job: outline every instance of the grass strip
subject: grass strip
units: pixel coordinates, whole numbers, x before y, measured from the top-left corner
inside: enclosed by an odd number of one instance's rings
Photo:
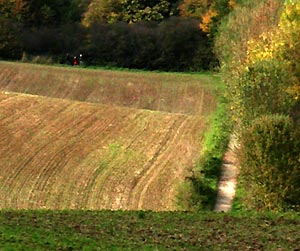
[[[232,125],[228,108],[228,103],[225,97],[221,96],[224,91],[224,87],[219,80],[219,86],[216,90],[216,97],[218,100],[218,106],[215,112],[210,117],[208,120],[209,127],[204,134],[203,146],[200,153],[200,156],[194,168],[192,176],[187,178],[186,182],[179,187],[178,199],[179,207],[184,210],[200,211],[203,210],[213,210],[216,201],[217,193],[217,187],[224,155],[228,145]]]
[[[299,250],[300,242],[300,219],[299,214],[242,214],[232,213],[228,214],[207,212],[203,214],[182,212],[162,212],[158,213],[147,211],[134,212],[124,211],[5,211],[0,211],[0,250],[90,250],[223,250]]]

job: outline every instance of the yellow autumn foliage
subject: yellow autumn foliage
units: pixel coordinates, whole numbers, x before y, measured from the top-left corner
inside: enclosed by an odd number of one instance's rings
[[[199,26],[202,31],[207,33],[208,32],[209,32],[210,25],[212,21],[212,18],[217,16],[218,15],[217,11],[211,9],[207,11],[202,17],[202,21]]]
[[[296,48],[300,49],[299,45],[300,35],[300,3],[290,3],[285,5],[285,7],[281,15],[280,20],[278,26],[273,29],[264,32],[260,34],[258,38],[252,38],[248,40],[247,45],[247,63],[253,63],[258,61],[267,59],[280,58],[284,55],[284,51],[288,48]]]
[[[230,7],[233,7],[231,8],[236,9],[237,5],[235,1],[233,0],[229,0],[229,3],[228,3]]]
[[[291,84],[287,91],[289,93],[297,100],[300,98],[300,2],[290,0],[286,1],[277,26],[260,34],[257,38],[252,38],[247,41],[247,51],[246,66],[264,60],[272,60],[274,59],[282,61],[286,63],[290,70],[291,80]]]

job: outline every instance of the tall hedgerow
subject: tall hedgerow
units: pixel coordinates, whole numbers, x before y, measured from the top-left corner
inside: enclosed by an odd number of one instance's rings
[[[224,78],[230,89],[235,85],[235,79],[246,66],[248,40],[258,38],[263,31],[268,31],[277,26],[279,13],[281,2],[280,0],[254,0],[252,1],[245,1],[236,7],[223,21],[219,27],[219,30],[215,42],[215,48],[214,48],[216,55],[220,62]]]
[[[245,68],[238,76],[235,88],[233,90],[237,96],[237,101],[235,109],[233,109],[232,113],[239,127],[239,132],[251,125],[253,120],[263,115],[270,114],[284,114],[288,115],[293,103],[293,95],[289,92],[290,82],[290,76],[286,64],[277,60],[263,60],[247,64]]]
[[[300,148],[299,133],[295,130],[294,125],[289,116],[277,115],[268,115],[262,116],[254,120],[252,125],[248,129],[244,131],[241,140],[240,158],[242,178],[248,192],[245,198],[245,202],[249,209],[266,210],[279,210],[281,211],[290,209],[299,210],[300,204]]]
[[[289,0],[284,2],[276,0],[255,1],[250,2],[246,1],[237,8],[220,27],[215,46],[215,50],[221,63],[223,75],[227,85],[227,94],[231,101],[231,107],[232,117],[235,121],[236,129],[240,135],[241,147],[239,154],[242,176],[246,193],[246,203],[249,208],[278,210],[295,209],[299,210],[300,201],[296,198],[299,194],[299,173],[300,165],[299,144],[300,140],[298,130],[300,114],[300,83],[299,79],[300,71],[299,39],[300,29],[300,2]]]

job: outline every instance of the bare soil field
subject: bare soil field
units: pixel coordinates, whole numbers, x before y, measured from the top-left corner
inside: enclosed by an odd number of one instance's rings
[[[0,199],[0,208],[48,208],[52,209],[75,208],[102,209],[137,209],[170,210],[175,209],[174,198],[175,185],[187,175],[188,169],[192,167],[199,150],[205,121],[204,117],[175,114],[167,114],[143,110],[115,107],[18,94],[11,94],[0,92]]]
[[[96,209],[152,210],[159,211],[177,210],[176,195],[177,187],[188,175],[198,158],[204,133],[208,125],[208,116],[217,106],[213,95],[205,83],[197,89],[194,83],[195,91],[188,91],[191,86],[183,84],[184,88],[175,82],[177,92],[172,92],[171,82],[165,87],[149,88],[152,80],[155,86],[164,86],[164,75],[160,81],[158,73],[150,76],[158,80],[149,79],[140,73],[141,85],[137,77],[139,73],[114,72],[66,69],[66,76],[64,70],[57,67],[35,66],[0,62],[0,145],[0,209],[8,208],[15,209]],[[73,91],[68,92],[70,75],[75,75],[81,79],[79,87],[83,89],[90,73],[97,79],[97,74],[105,75],[105,79],[115,79],[113,84],[116,91],[118,80],[125,85],[119,94],[113,93],[107,98],[112,87],[107,84],[102,94],[97,86],[87,95],[75,98]],[[137,102],[130,105],[126,95],[128,84],[136,76],[135,85],[131,90],[135,93],[140,87],[145,93],[139,96],[140,100],[150,97],[147,91],[151,90],[158,95],[161,88],[166,100],[170,101],[165,107],[168,112],[137,109],[141,103]],[[193,105],[201,105],[197,109],[184,105],[189,96]],[[41,80],[44,71],[53,72],[50,79]],[[153,110],[162,108],[158,101],[153,101]],[[125,106],[118,106],[118,96]],[[57,70],[60,79],[67,78],[63,81],[55,78]],[[47,92],[45,88],[39,81],[50,87]],[[124,80],[126,73],[131,79]],[[38,95],[23,94],[30,92]],[[100,103],[105,97],[107,102]],[[77,99],[90,102],[75,101]],[[176,78],[170,74],[169,78]],[[180,94],[185,91],[186,95]],[[174,99],[173,94],[178,96]]]
[[[215,87],[211,84],[214,79],[212,75],[185,74],[141,72],[115,71],[105,70],[90,70],[74,67],[52,67],[40,65],[13,63],[0,61],[0,90],[18,92],[60,98],[104,104],[130,107],[134,108],[164,111],[173,113],[196,114],[208,115],[216,108],[216,102],[211,92]]]

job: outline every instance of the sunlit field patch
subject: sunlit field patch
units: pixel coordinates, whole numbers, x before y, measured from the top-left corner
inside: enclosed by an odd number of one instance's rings
[[[218,106],[213,92],[219,88],[208,83],[215,77],[207,75],[200,77],[196,75],[163,73],[121,72],[76,69],[1,62],[0,91],[0,208],[33,209],[101,209],[152,210],[161,211],[178,209],[176,199],[177,187],[191,172],[200,152],[204,133],[209,124],[207,118]]]

